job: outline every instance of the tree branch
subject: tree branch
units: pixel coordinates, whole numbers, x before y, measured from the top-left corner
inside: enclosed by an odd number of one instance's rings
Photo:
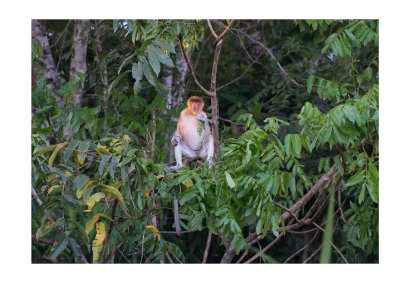
[[[181,52],[188,67],[193,79],[199,88],[208,96],[212,96],[213,94],[209,91],[204,88],[198,81],[196,77],[192,67],[190,63],[184,50],[184,48],[182,42],[182,37],[179,33],[178,38],[179,43],[181,51]]]
[[[208,235],[205,251],[203,256],[203,260],[202,262],[203,264],[207,262],[207,259],[208,255],[211,242],[212,236],[212,232],[210,231],[209,230]]]
[[[214,39],[218,39],[218,36],[215,32],[211,24],[210,20],[207,19],[207,23],[212,35],[216,38]]]
[[[314,235],[312,239],[305,245],[300,249],[286,259],[284,263],[287,263],[294,257],[305,249],[315,240],[319,233],[319,231],[317,231]]]
[[[225,29],[215,41],[214,44],[218,43],[225,35],[231,27],[235,21],[236,20],[231,20],[229,24]]]
[[[252,262],[259,257],[261,253],[264,253],[282,238],[283,234],[284,233],[280,233],[273,241],[264,248],[258,253],[251,258],[245,262],[243,263],[247,264]]]

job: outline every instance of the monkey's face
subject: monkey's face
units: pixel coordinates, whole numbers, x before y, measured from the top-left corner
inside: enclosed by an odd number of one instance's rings
[[[204,104],[203,100],[199,97],[195,96],[193,96],[189,98],[188,103],[188,107],[190,111],[191,111],[193,115],[196,115],[202,112]]]

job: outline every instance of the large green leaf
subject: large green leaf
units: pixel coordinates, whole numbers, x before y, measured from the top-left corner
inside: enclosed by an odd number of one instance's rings
[[[236,185],[230,174],[226,171],[225,172],[226,180],[230,188],[234,188]]]

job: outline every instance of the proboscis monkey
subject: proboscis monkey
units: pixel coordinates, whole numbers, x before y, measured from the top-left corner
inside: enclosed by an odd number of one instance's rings
[[[175,151],[176,165],[169,168],[172,170],[176,170],[184,166],[182,162],[182,154],[188,157],[188,163],[184,163],[187,165],[192,161],[198,158],[208,161],[209,167],[210,169],[212,167],[214,148],[213,138],[206,114],[203,111],[204,103],[203,99],[197,96],[193,96],[188,99],[187,103],[188,107],[181,112],[177,127],[177,128],[170,142],[175,146]]]

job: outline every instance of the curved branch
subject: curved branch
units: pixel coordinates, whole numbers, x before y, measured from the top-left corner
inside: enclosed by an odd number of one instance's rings
[[[214,39],[218,39],[218,36],[215,32],[211,24],[210,20],[207,20],[207,23],[212,35],[216,38]]]
[[[193,79],[199,88],[208,96],[213,96],[213,94],[202,86],[198,81],[196,77],[192,67],[188,59],[182,43],[182,37],[179,33],[178,38],[179,43],[181,51],[181,52],[187,65],[189,69]]]
[[[214,44],[218,43],[225,35],[231,27],[235,21],[236,20],[231,20],[229,24],[225,29],[218,37],[215,41]]]

